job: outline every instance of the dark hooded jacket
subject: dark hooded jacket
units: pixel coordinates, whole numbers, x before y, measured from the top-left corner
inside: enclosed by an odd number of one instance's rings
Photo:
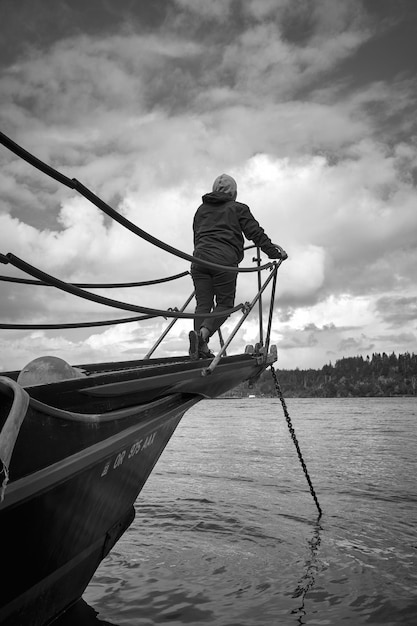
[[[273,254],[276,248],[252,214],[248,206],[232,199],[229,195],[222,192],[212,192],[205,194],[202,198],[203,202],[197,210],[193,221],[194,241],[194,256],[223,265],[236,265],[244,258],[244,236],[262,249],[265,254]]]

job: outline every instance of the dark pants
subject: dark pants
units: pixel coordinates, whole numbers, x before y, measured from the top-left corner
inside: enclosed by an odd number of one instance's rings
[[[237,272],[224,272],[198,265],[193,264],[191,268],[191,275],[194,283],[195,291],[196,305],[195,314],[205,314],[212,312],[218,312],[233,308],[235,299]],[[211,336],[217,331],[227,318],[228,316],[212,318],[206,318],[202,316],[194,319],[194,330],[199,331],[201,327],[206,327],[209,331]],[[216,303],[214,307],[214,299]]]

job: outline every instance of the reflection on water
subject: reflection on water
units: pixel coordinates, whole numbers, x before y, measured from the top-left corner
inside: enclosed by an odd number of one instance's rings
[[[317,576],[321,568],[321,564],[318,557],[319,548],[321,541],[321,537],[320,533],[323,529],[320,525],[320,520],[322,516],[321,511],[314,525],[314,529],[312,537],[308,540],[309,554],[305,564],[305,570],[302,577],[299,581],[297,587],[294,592],[292,598],[301,598],[301,603],[297,608],[292,610],[291,613],[297,616],[297,622],[300,624],[304,624],[308,623],[304,619],[307,615],[305,607],[305,602],[307,594],[314,586]]]
[[[414,535],[417,522],[415,399],[290,399],[288,406],[305,460],[324,514],[319,518],[277,399],[257,399],[202,402],[186,415],[137,502],[135,521],[100,567],[84,595],[85,602],[70,610],[58,626],[136,626],[208,624],[219,626],[295,626],[299,624],[408,626],[417,623],[417,543]]]

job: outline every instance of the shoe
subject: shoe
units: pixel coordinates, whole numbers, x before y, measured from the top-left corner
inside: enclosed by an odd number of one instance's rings
[[[200,338],[197,332],[193,330],[192,329],[189,333],[189,355],[191,360],[198,360],[199,358],[199,350]]]
[[[200,337],[199,336],[200,341],[199,345],[198,354],[200,359],[214,358],[215,357],[214,353],[210,350],[206,342]]]

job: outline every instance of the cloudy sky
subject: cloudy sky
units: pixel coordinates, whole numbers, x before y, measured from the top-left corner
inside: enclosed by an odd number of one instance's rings
[[[272,240],[287,249],[290,258],[280,267],[272,341],[278,345],[280,368],[317,368],[343,357],[384,352],[417,352],[417,126],[415,108],[417,93],[416,0],[55,0],[0,0],[2,35],[0,42],[0,131],[69,177],[78,179],[127,218],[157,238],[192,254],[192,216],[217,175],[226,171],[238,180],[238,200],[247,203]],[[129,282],[163,277],[189,269],[189,263],[157,249],[120,226],[76,193],[56,183],[0,146],[0,253],[10,252],[67,282]],[[49,353],[75,363],[141,358],[167,323],[157,319],[145,322],[72,330],[0,330],[0,369],[20,368],[33,358]],[[1,287],[0,322],[27,323],[83,322],[124,317],[135,314],[97,305],[48,288],[2,282]],[[94,291],[102,295],[151,307],[180,307],[193,289],[189,275],[165,286]],[[189,320],[179,322],[154,356],[187,353]],[[256,275],[239,275],[237,302],[249,300],[256,285]],[[255,320],[239,333],[237,348],[257,341]],[[1,275],[26,276],[12,266],[0,265]],[[224,327],[224,335],[238,322],[234,316]],[[251,265],[253,254],[249,251],[241,265]]]

